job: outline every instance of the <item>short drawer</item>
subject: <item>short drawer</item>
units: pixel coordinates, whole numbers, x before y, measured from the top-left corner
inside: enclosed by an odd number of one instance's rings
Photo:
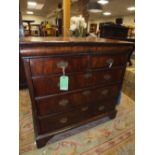
[[[122,66],[126,64],[128,58],[128,54],[122,54],[118,55],[93,55],[92,58],[91,68],[95,69],[96,68],[112,68],[118,66]]]
[[[101,114],[105,112],[114,110],[117,102],[116,99],[113,99],[111,98],[107,100],[103,100],[99,102],[95,102],[97,103],[93,105],[93,111],[94,115],[96,115]]]
[[[79,89],[81,89],[99,84],[103,84],[105,83],[107,84],[113,82],[117,82],[122,80],[122,77],[123,69],[112,69],[114,70],[102,71],[95,71],[87,73],[76,74],[72,74],[68,75],[69,77],[69,89],[68,91]],[[59,86],[59,80],[60,76],[53,76],[49,77],[39,78],[34,78],[33,80],[35,96],[43,96],[52,94],[57,93],[62,93],[65,91],[60,91]]]
[[[120,87],[120,85],[110,85],[112,86],[87,89],[83,91],[79,91],[75,93],[67,93],[62,95],[58,95],[48,98],[44,99],[40,99],[36,101],[37,103],[38,116],[42,116],[55,113],[68,111],[72,109],[76,106],[81,105],[93,104],[94,103],[103,101],[107,98],[114,98],[118,95]]]
[[[49,75],[53,74],[62,73],[62,67],[63,67],[67,68],[65,70],[66,73],[73,72],[85,71],[87,69],[88,65],[88,61],[87,56],[66,56],[64,57],[43,58],[40,58],[30,59],[30,64],[32,76],[38,76]]]
[[[78,109],[68,112],[65,113],[60,115],[50,116],[52,117],[43,118],[39,120],[40,130],[40,134],[41,134],[51,131],[59,130],[75,123],[79,122],[92,116],[92,107],[88,106],[80,106]]]

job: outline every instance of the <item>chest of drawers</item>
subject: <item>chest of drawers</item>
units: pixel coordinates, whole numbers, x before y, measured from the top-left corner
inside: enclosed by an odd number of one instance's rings
[[[126,65],[128,58],[134,47],[132,43],[112,40],[108,39],[90,39],[82,38],[84,39],[66,38],[27,38],[20,41],[20,48],[22,59],[24,62],[24,66],[32,103],[33,120],[36,137],[37,146],[40,147],[44,146],[49,139],[56,134],[73,128],[97,119],[107,116],[114,118],[116,114],[116,107],[118,100],[118,96],[121,90]],[[65,68],[65,73],[69,78],[68,90],[64,91],[60,90],[60,77],[62,74],[62,70],[61,66]]]

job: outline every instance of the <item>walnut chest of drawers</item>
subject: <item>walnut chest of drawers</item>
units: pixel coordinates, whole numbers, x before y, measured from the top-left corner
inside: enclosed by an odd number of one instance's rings
[[[89,39],[85,38],[81,39],[71,38],[27,38],[20,40],[20,53],[24,62],[24,67],[31,98],[32,104],[33,119],[37,146],[40,147],[44,146],[49,139],[56,134],[73,128],[97,119],[108,116],[112,119],[116,116],[116,110],[115,108],[118,102],[118,98],[120,93],[122,84],[127,61],[134,47],[132,43],[107,39]],[[65,73],[69,78],[69,84],[67,92],[60,90],[60,77],[62,74],[61,66],[65,66]]]

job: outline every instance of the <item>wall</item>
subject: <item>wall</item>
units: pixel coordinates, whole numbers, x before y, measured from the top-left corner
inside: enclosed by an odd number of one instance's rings
[[[97,32],[99,29],[99,23],[108,22],[114,22],[115,24],[115,19],[118,18],[119,17],[106,17],[104,19],[100,20],[93,20],[88,22],[88,29],[87,29],[89,33],[90,24],[92,23],[96,23],[97,25]],[[135,17],[134,15],[130,15],[126,16],[118,16],[120,17],[119,18],[123,18],[123,25],[128,26],[135,26],[135,25],[134,21]]]
[[[55,17],[48,17],[47,20],[51,25],[56,25]]]

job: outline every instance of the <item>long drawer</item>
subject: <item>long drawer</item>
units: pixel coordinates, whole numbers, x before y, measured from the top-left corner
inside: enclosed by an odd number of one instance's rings
[[[69,89],[68,91],[79,89],[81,89],[95,85],[102,84],[106,83],[107,84],[111,82],[116,82],[120,81],[122,77],[123,69],[112,69],[114,70],[100,71],[95,71],[87,73],[76,74],[72,74],[68,75],[69,77]],[[43,96],[58,93],[62,93],[65,91],[61,91],[59,87],[59,80],[60,76],[49,76],[51,77],[47,77],[33,78],[34,90],[35,96],[40,97],[38,96]]]
[[[65,71],[66,73],[77,72],[81,72],[85,71],[89,69],[102,68],[113,68],[113,67],[125,65],[128,56],[127,54],[111,55],[104,55],[99,54],[99,55],[94,54],[92,55],[73,56],[63,57],[63,56],[48,58],[40,58],[30,59],[30,64],[32,76],[39,76],[57,74],[62,73],[62,68],[63,66],[66,68]]]
[[[55,114],[55,113],[68,111],[76,106],[80,105],[93,104],[94,102],[96,103],[104,100],[110,97],[111,98],[115,98],[118,94],[120,89],[120,85],[110,85],[112,86],[101,87],[86,89],[85,90],[72,93],[66,93],[61,95],[57,95],[43,99],[36,100],[37,104],[37,109],[39,117],[40,116],[42,116],[50,114]]]
[[[40,134],[42,134],[50,131],[54,131],[58,129],[60,130],[61,129],[68,126],[73,124],[76,123],[86,120],[94,116],[101,115],[99,114],[104,114],[105,112],[112,111],[115,107],[115,100],[110,100],[103,102],[103,100],[100,104],[88,105],[84,105],[80,106],[77,108],[71,111],[63,113],[63,114],[52,116],[44,118],[42,118],[39,120],[40,130]]]

